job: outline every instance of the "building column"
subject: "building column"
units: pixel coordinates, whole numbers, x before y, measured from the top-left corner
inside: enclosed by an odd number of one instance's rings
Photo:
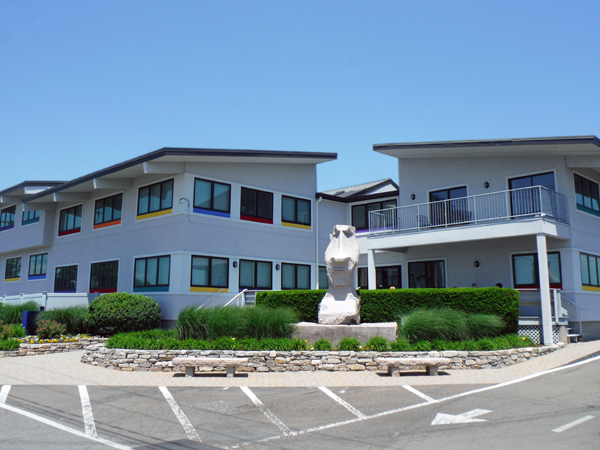
[[[375,251],[373,249],[369,249],[368,252],[368,289],[373,290],[377,289],[376,282],[377,284],[376,277],[376,272],[374,256]]]
[[[552,329],[552,320],[550,296],[549,274],[548,265],[546,239],[545,234],[537,234],[536,238],[539,276],[541,304],[541,317],[543,336],[543,345],[549,345],[553,344]]]

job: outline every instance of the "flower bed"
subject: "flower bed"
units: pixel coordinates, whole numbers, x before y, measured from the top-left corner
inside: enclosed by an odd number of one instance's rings
[[[375,359],[379,357],[445,357],[453,359],[449,366],[441,366],[440,370],[483,369],[498,369],[523,362],[536,357],[561,349],[562,344],[550,346],[532,347],[494,351],[443,351],[415,352],[333,351],[252,351],[214,350],[135,350],[112,348],[106,348],[101,342],[85,348],[80,362],[107,368],[126,371],[182,372],[184,368],[174,366],[172,362],[174,358],[183,356],[202,357],[242,357],[249,358],[249,365],[235,370],[243,372],[330,371],[373,371],[386,370],[387,366],[379,365]],[[204,372],[225,371],[224,368],[206,368],[199,369]],[[401,367],[400,370],[425,370],[418,367]]]

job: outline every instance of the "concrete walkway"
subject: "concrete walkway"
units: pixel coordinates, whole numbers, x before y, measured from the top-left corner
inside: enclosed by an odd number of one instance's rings
[[[4,358],[0,359],[0,385],[93,385],[116,386],[210,386],[220,387],[237,386],[262,387],[373,386],[470,384],[495,384],[509,381],[561,366],[596,353],[600,352],[600,340],[568,345],[553,353],[502,369],[478,370],[452,370],[441,372],[440,376],[433,377],[417,372],[393,378],[382,372],[299,372],[238,374],[235,378],[225,378],[224,374],[210,374],[198,375],[193,378],[185,378],[182,373],[142,372],[128,372],[112,370],[80,363],[82,351],[33,356]]]

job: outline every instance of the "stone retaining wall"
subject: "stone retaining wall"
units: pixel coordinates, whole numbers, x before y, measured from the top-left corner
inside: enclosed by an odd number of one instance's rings
[[[88,339],[81,339],[77,341],[68,342],[46,343],[30,344],[32,343],[21,343],[19,349],[12,351],[0,351],[0,358],[6,357],[29,356],[34,355],[67,352],[75,350],[80,350],[91,345],[95,345],[102,344],[108,340],[105,338],[90,338]]]
[[[519,363],[558,350],[562,345],[493,351],[372,352],[336,351],[242,351],[220,350],[142,350],[110,349],[101,344],[86,347],[80,362],[118,370],[131,371],[141,371],[184,372],[183,367],[173,365],[172,359],[176,357],[249,357],[249,365],[235,370],[239,372],[269,372],[302,371],[340,371],[387,370],[387,366],[377,364],[376,357],[446,357],[452,359],[452,363],[439,369],[498,369]],[[224,368],[201,367],[197,370],[204,372],[225,372]],[[399,370],[426,370],[422,367],[413,367],[407,366]]]

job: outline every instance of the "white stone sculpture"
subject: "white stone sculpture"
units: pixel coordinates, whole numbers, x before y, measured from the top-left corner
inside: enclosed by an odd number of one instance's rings
[[[335,325],[344,324],[358,324],[360,320],[360,301],[356,294],[353,273],[359,259],[359,245],[355,233],[355,228],[347,225],[335,225],[330,243],[325,252],[325,257],[329,286],[326,294],[319,305],[319,324]]]

